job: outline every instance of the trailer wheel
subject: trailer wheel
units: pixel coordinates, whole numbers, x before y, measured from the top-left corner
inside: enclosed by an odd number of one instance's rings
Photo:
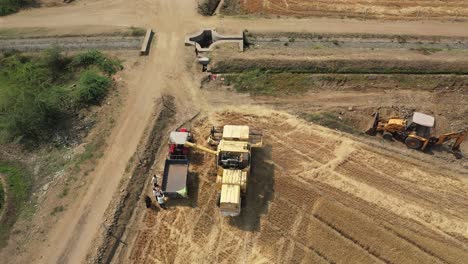
[[[423,142],[418,139],[410,137],[408,137],[405,139],[405,143],[408,148],[413,149],[420,149],[422,147],[423,143]]]
[[[221,199],[221,194],[218,194],[216,200],[216,205],[219,209],[220,205]]]
[[[386,140],[391,141],[393,141],[393,135],[389,132],[383,132],[383,133],[382,137]]]

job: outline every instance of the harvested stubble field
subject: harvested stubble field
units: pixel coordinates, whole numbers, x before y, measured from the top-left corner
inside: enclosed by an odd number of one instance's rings
[[[193,131],[198,142],[204,142],[211,125],[244,124],[263,129],[265,147],[253,152],[253,168],[248,187],[247,204],[238,218],[222,218],[215,205],[216,196],[213,158],[203,154],[195,153],[192,158],[191,201],[172,203],[167,211],[148,209],[142,218],[133,248],[121,262],[146,263],[367,263],[462,263],[467,259],[468,223],[467,183],[462,174],[420,160],[398,156],[358,142],[337,132],[301,121],[287,114],[251,107],[242,110],[224,111],[210,114],[193,125]]]
[[[468,2],[461,0],[438,1],[430,0],[409,1],[399,0],[371,0],[367,1],[359,0],[318,0],[298,0],[294,1],[288,0],[236,0],[227,2],[225,9],[232,10],[234,6],[238,8],[240,12],[271,15],[281,15],[302,17],[311,16],[353,17],[362,18],[404,19],[412,20],[417,19],[440,19],[444,20],[465,19],[468,17]]]

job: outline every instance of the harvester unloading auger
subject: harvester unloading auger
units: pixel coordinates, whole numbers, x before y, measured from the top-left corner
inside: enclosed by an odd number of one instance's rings
[[[248,126],[241,126],[227,125],[222,128],[212,128],[209,140],[209,144],[217,146],[217,151],[186,141],[185,146],[198,149],[216,156],[217,176],[217,187],[219,192],[218,203],[222,214],[226,216],[236,216],[240,214],[242,203],[242,199],[245,195],[247,190],[247,182],[249,177],[251,165],[251,149],[257,147],[262,147],[262,132],[250,130]]]
[[[406,119],[396,116],[385,118],[381,118],[378,112],[376,112],[371,126],[367,129],[366,133],[373,136],[378,133],[382,133],[384,139],[391,140],[394,138],[399,140],[405,143],[407,147],[412,149],[427,150],[433,146],[442,144],[450,140],[455,140],[451,149],[458,159],[461,157],[460,146],[468,135],[468,129],[457,132],[448,133],[437,137],[430,134],[435,124],[435,118],[432,116],[418,112],[414,112],[410,118]]]

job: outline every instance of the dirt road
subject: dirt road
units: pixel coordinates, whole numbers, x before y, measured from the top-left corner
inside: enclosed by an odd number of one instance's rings
[[[147,14],[153,21],[157,33],[154,45],[148,58],[139,66],[129,72],[124,73],[123,78],[127,81],[130,88],[128,97],[123,107],[121,117],[116,122],[115,128],[108,140],[109,147],[105,150],[104,156],[97,166],[92,176],[93,180],[90,184],[85,196],[74,204],[70,205],[57,224],[52,230],[42,248],[34,248],[35,252],[31,252],[31,256],[25,256],[25,260],[33,260],[37,263],[83,263],[89,250],[89,246],[101,226],[103,215],[119,185],[129,159],[135,152],[138,144],[148,126],[151,122],[156,99],[164,93],[172,94],[176,96],[177,109],[183,109],[178,113],[181,120],[192,115],[198,110],[192,102],[197,99],[194,89],[196,85],[190,73],[186,71],[184,63],[178,63],[185,61],[183,46],[187,27],[176,18],[181,15],[186,17],[195,16],[195,6],[184,1],[162,1],[157,4],[157,14]]]
[[[47,236],[44,242],[36,243],[29,253],[11,261],[18,263],[84,263],[91,241],[101,227],[103,215],[118,187],[128,161],[135,151],[139,142],[151,120],[155,101],[162,93],[170,93],[177,98],[178,109],[183,109],[178,118],[182,120],[207,105],[197,91],[198,84],[191,73],[187,71],[183,42],[185,34],[195,31],[205,26],[214,26],[231,30],[241,30],[248,27],[256,30],[285,31],[349,32],[379,33],[385,31],[389,34],[414,34],[466,36],[468,24],[464,22],[451,24],[436,22],[400,22],[389,24],[385,22],[347,21],[336,19],[311,19],[303,20],[289,19],[271,20],[267,19],[249,20],[230,18],[201,18],[196,15],[196,1],[181,0],[159,1],[140,0],[136,1],[120,1],[102,0],[98,1],[80,1],[69,6],[27,10],[15,15],[0,19],[0,27],[61,27],[90,25],[151,26],[156,32],[155,43],[148,58],[142,60],[142,64],[129,72],[124,73],[124,77],[130,87],[128,97],[108,141],[108,146],[103,157],[90,177],[92,181],[85,195],[69,206],[56,225]],[[223,252],[217,246],[217,237],[223,234],[225,226],[220,226],[220,230],[211,232],[209,225],[214,221],[212,203],[205,203],[211,205],[187,213],[191,215],[197,215],[201,224],[188,226],[186,231],[193,235],[198,242],[189,248],[176,248],[166,238],[168,250],[164,257],[168,259],[176,258],[181,261],[187,258],[193,260],[208,260],[215,257],[210,250],[216,249],[220,257],[224,256],[229,259],[230,251]],[[237,230],[227,232],[227,236],[232,237],[232,241],[226,239],[226,249],[239,249],[245,253],[237,255],[241,261],[269,261],[274,253],[266,254],[261,247],[255,247],[252,253],[243,249],[261,239],[263,235],[252,233],[245,234]],[[284,245],[283,249],[287,251],[284,260],[291,260],[293,250],[302,250],[314,258],[321,259],[313,250],[307,250],[307,245],[299,243],[298,249],[292,246]],[[158,236],[170,235],[174,236],[181,232],[164,224],[158,227]],[[375,260],[375,256],[354,245],[349,247],[364,258]],[[446,229],[459,235],[460,229],[446,227],[447,222],[431,223],[431,227]],[[212,200],[214,193],[203,187],[206,192],[200,193],[200,199]],[[182,221],[191,219],[182,214],[174,218],[158,218],[164,221]],[[305,223],[298,220],[293,226],[293,231],[302,228]],[[300,205],[296,211],[305,218],[305,205]],[[258,225],[255,221],[241,226],[241,228],[254,228]],[[272,225],[267,228],[275,230],[269,233],[278,234],[278,228]],[[338,240],[346,240],[325,227]],[[191,243],[190,237],[181,237],[181,242]],[[415,217],[422,218],[425,211],[421,209]],[[452,238],[446,238],[459,248],[457,241]],[[390,205],[397,206],[399,201],[389,200]],[[171,254],[170,247],[174,250],[178,250],[180,254]],[[265,238],[265,243],[272,243],[272,238]],[[132,253],[132,258],[139,257],[139,253]],[[148,220],[148,225],[152,226],[156,223]],[[292,241],[301,241],[301,237],[296,237]],[[441,220],[447,219],[444,211]],[[458,221],[459,227],[464,228],[463,224]],[[435,259],[420,253],[430,260]],[[330,165],[322,164],[325,168]]]
[[[159,7],[164,1],[137,0],[132,2],[121,0],[114,1],[108,0],[100,0],[98,1],[80,1],[68,6],[34,9],[22,11],[18,14],[0,18],[0,28],[39,27],[63,28],[87,25],[112,26],[140,26],[144,27],[151,26],[156,29],[167,27],[171,27],[172,32],[177,32],[177,27],[170,26],[175,23],[184,25],[182,34],[195,30],[199,30],[200,26],[219,27],[217,28],[237,31],[246,29],[259,31],[337,33],[362,33],[416,35],[468,36],[468,21],[458,22],[423,21],[403,21],[355,20],[332,18],[305,18],[301,19],[291,18],[270,19],[260,18],[253,19],[249,18],[217,17],[201,17],[196,15],[196,9],[192,10],[188,13],[181,11],[183,15],[162,19],[165,15]],[[179,5],[184,9],[195,7],[196,1],[184,0],[177,0],[174,5]]]

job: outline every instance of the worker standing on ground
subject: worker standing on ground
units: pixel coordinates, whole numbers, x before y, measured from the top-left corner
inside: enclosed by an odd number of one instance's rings
[[[153,192],[154,195],[160,207],[161,208],[165,210],[167,208],[165,204],[165,197],[163,192],[157,183],[154,183]]]
[[[154,185],[155,183],[156,185],[159,177],[159,176],[155,174],[154,173],[152,180],[152,184]]]

